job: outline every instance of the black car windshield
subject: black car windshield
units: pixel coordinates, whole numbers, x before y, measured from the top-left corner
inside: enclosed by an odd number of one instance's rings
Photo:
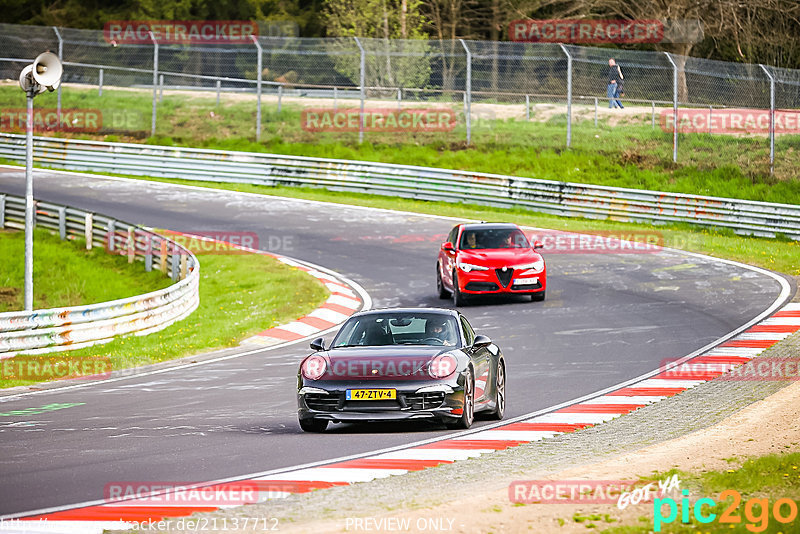
[[[350,346],[422,345],[439,346],[461,346],[457,322],[453,316],[434,313],[373,313],[350,318],[342,327],[333,341],[331,348]]]
[[[484,228],[480,229],[465,229],[462,234],[459,249],[493,249],[516,248],[530,248],[529,240],[521,230],[514,228]]]

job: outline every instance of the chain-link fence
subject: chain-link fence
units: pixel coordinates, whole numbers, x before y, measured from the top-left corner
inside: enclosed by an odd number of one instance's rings
[[[687,57],[661,52],[608,49],[546,43],[399,40],[343,38],[253,37],[251,45],[161,44],[154,38],[131,45],[109,41],[102,31],[0,24],[0,76],[11,81],[43,50],[58,52],[66,68],[61,89],[44,104],[53,106],[63,126],[62,110],[100,108],[104,119],[96,132],[126,138],[221,139],[236,137],[304,142],[337,141],[479,143],[483,141],[558,150],[568,147],[610,153],[626,162],[678,163],[713,169],[735,164],[749,174],[792,176],[798,163],[797,146],[800,133],[800,71]],[[609,58],[613,55],[620,67],[623,93],[609,92]],[[5,108],[18,108],[19,95],[6,86],[0,104]],[[0,120],[4,131],[10,130],[7,120]]]

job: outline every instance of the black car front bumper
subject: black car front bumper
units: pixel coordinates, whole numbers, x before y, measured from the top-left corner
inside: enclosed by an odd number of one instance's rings
[[[402,382],[376,382],[343,385],[339,383],[328,382],[304,385],[298,392],[298,419],[317,419],[338,422],[353,422],[427,419],[447,422],[456,420],[461,416],[464,403],[463,387],[439,383],[425,384]],[[375,401],[346,400],[346,390],[357,388],[380,389],[396,389],[396,399]]]

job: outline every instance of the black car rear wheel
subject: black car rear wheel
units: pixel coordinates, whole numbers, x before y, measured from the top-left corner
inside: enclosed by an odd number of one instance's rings
[[[306,432],[320,433],[325,431],[328,425],[328,421],[320,419],[299,419],[299,423],[301,428]]]
[[[462,414],[460,418],[452,423],[448,423],[447,426],[451,428],[466,429],[470,428],[474,420],[474,379],[471,369],[468,369],[465,379],[464,390],[464,402]]]
[[[495,409],[491,414],[491,418],[497,420],[503,419],[505,410],[505,371],[503,362],[501,360],[498,364],[495,380]]]
[[[440,264],[437,263],[437,272],[436,276],[437,286],[438,295],[440,299],[446,299],[450,297],[450,293],[446,290],[443,284],[441,277],[441,271]]]

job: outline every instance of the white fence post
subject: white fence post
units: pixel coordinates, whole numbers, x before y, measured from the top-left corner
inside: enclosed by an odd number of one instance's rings
[[[93,213],[86,213],[84,220],[84,235],[86,243],[86,250],[91,250],[93,246]]]
[[[59,236],[61,240],[67,240],[66,217],[66,207],[60,207],[57,209],[58,213],[58,218]]]
[[[51,27],[55,33],[58,40],[58,56],[59,60],[63,63],[63,40],[60,32],[56,26]],[[57,91],[57,116],[60,122],[61,118],[62,102],[62,85],[60,82]]]
[[[360,51],[360,103],[359,126],[359,143],[363,143],[364,129],[365,94],[365,51],[358,37],[353,37]]]
[[[257,60],[257,102],[256,125],[256,142],[260,142],[262,112],[261,108],[262,88],[262,81],[263,77],[262,73],[263,67],[263,59],[262,48],[259,41],[255,35],[250,35],[256,47],[258,55]]]
[[[663,52],[673,67],[673,162],[677,162],[678,144],[678,69],[669,52]]]
[[[770,82],[770,115],[769,132],[770,154],[770,175],[774,174],[774,164],[775,130],[775,81],[773,76],[763,64],[759,65],[768,77]]]
[[[466,133],[466,138],[467,144],[471,144],[471,87],[472,67],[471,62],[472,56],[469,48],[463,39],[459,39],[466,53],[466,67],[465,98],[466,112],[465,110]]]
[[[157,113],[158,79],[158,68],[159,46],[152,31],[148,32],[154,46],[153,69],[153,93],[152,106],[151,129],[151,136],[155,136],[156,128]]]
[[[571,148],[572,104],[572,57],[564,45],[559,42],[559,45],[567,58],[567,135],[566,144],[567,148]]]

